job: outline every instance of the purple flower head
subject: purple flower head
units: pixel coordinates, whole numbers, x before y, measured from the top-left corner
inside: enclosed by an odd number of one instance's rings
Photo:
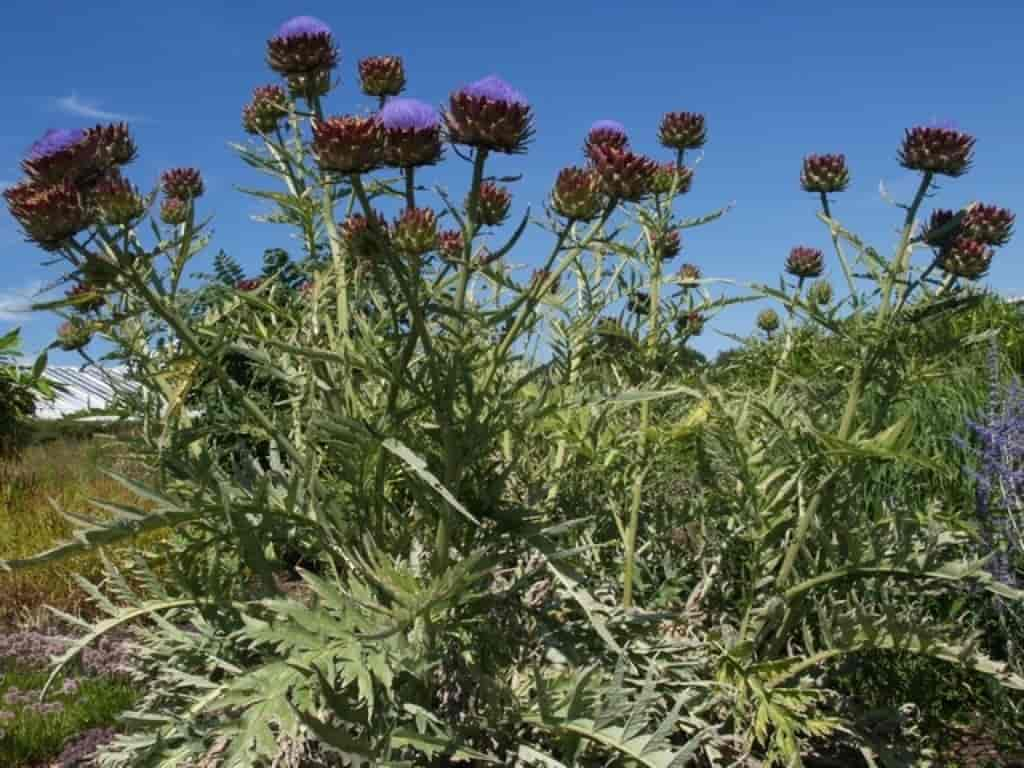
[[[384,128],[388,130],[425,130],[437,128],[439,124],[439,116],[434,107],[419,100],[406,98],[396,98],[387,102],[384,107],[380,110],[379,119]]]
[[[592,125],[589,132],[591,134],[597,133],[616,134],[626,137],[627,133],[625,127],[619,122],[612,120],[599,120]]]
[[[505,81],[495,75],[491,75],[461,88],[459,93],[474,98],[484,98],[494,101],[518,105],[524,107],[528,105],[524,96]]]
[[[283,39],[289,39],[302,36],[331,35],[331,30],[325,23],[318,19],[308,16],[299,16],[291,19],[282,24],[277,33],[277,37]]]
[[[28,154],[29,159],[35,160],[53,155],[66,149],[85,139],[86,131],[79,129],[50,129],[38,140],[31,147]]]

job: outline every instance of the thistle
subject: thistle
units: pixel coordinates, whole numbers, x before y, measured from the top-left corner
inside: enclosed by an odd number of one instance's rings
[[[924,226],[921,238],[925,244],[934,247],[942,247],[962,231],[962,224],[958,227],[950,227],[957,214],[953,210],[937,209],[932,212],[927,225]]]
[[[66,321],[59,326],[57,333],[57,343],[64,351],[73,351],[81,349],[88,345],[92,337],[92,332],[88,326],[83,323],[75,321]]]
[[[394,223],[393,234],[393,242],[398,251],[411,255],[422,255],[434,250],[438,243],[437,218],[433,210],[425,208],[414,208],[404,210]]]
[[[313,126],[313,150],[321,168],[344,174],[352,174],[369,172],[379,167],[384,160],[384,132],[379,119],[374,117],[342,116],[315,122]]]
[[[108,175],[100,181],[91,193],[91,199],[101,221],[109,226],[129,226],[146,212],[146,200],[131,183],[118,174],[114,173]]]
[[[669,112],[663,116],[659,129],[659,141],[665,147],[677,150],[693,149],[703,147],[706,141],[706,128],[704,115],[688,112]]]
[[[593,148],[597,146],[610,147],[621,150],[629,148],[629,140],[625,128],[621,123],[611,120],[601,120],[596,122],[591,126],[584,143],[584,154],[589,160],[593,160],[592,153]]]
[[[201,196],[205,190],[199,169],[184,167],[167,170],[161,176],[161,187],[166,197],[184,201],[193,200]]]
[[[819,277],[824,270],[823,255],[820,250],[808,247],[800,246],[792,249],[786,261],[785,269],[789,274],[802,279]]]
[[[833,299],[833,290],[831,284],[826,280],[817,280],[810,288],[808,294],[809,300],[814,304],[820,306],[825,306],[831,303]]]
[[[385,163],[390,166],[404,168],[431,165],[439,161],[442,154],[440,120],[437,111],[431,106],[417,99],[391,99],[379,112],[378,117],[384,132],[385,145],[384,152]]]
[[[351,254],[362,260],[372,260],[381,255],[387,247],[390,238],[387,223],[380,213],[374,212],[374,227],[370,226],[369,220],[361,214],[353,214],[344,221],[341,228],[341,236]]]
[[[93,224],[93,216],[83,202],[81,194],[69,179],[56,184],[43,186],[23,182],[4,191],[11,215],[19,222],[28,239],[48,251],[58,250],[65,246],[70,238]]]
[[[938,266],[948,274],[970,280],[976,280],[985,275],[989,268],[993,257],[993,250],[984,243],[959,235],[941,250],[938,260]]]
[[[324,22],[309,16],[299,16],[289,20],[280,27],[276,36],[268,41],[268,63],[271,68],[287,79],[292,92],[310,99],[324,95],[330,88],[330,72],[338,63],[339,55],[330,29]]]
[[[444,118],[450,138],[454,142],[492,151],[507,153],[523,153],[533,133],[531,109],[524,96],[498,77],[490,76],[462,88],[451,95],[449,109]]]
[[[625,149],[619,149],[611,146],[595,145],[591,150],[593,166],[598,175],[602,191],[615,200],[638,201],[650,194],[657,165],[653,160]]]
[[[920,126],[912,129],[908,129],[898,154],[901,165],[907,169],[957,177],[969,170],[971,164],[975,138],[967,134],[951,128],[924,126]]]
[[[680,232],[676,229],[670,229],[652,238],[652,253],[662,261],[669,261],[674,258],[680,253],[682,246]]]
[[[66,298],[74,303],[74,308],[82,312],[90,312],[95,311],[103,307],[106,302],[104,296],[93,286],[85,282],[79,282],[65,292]]]
[[[464,240],[462,232],[458,230],[446,230],[440,232],[438,236],[437,249],[442,258],[448,261],[454,261],[462,258],[464,251]]]
[[[164,223],[172,226],[176,226],[187,222],[189,209],[188,203],[180,199],[171,197],[164,200],[161,206],[160,213],[160,218]]]
[[[701,279],[702,273],[699,267],[690,263],[684,263],[679,270],[679,275],[680,281],[684,284],[691,284],[695,283]]]
[[[756,319],[757,327],[769,336],[777,331],[780,325],[780,320],[779,316],[775,310],[769,308],[759,312]]]
[[[102,172],[102,165],[98,154],[96,141],[88,132],[80,130],[51,129],[32,145],[21,165],[29,180],[40,185],[52,185],[68,180],[75,184],[92,180]]]
[[[962,222],[962,230],[966,237],[991,246],[1003,246],[1010,241],[1015,216],[1010,210],[992,205],[978,204],[968,210]]]
[[[804,158],[800,179],[801,186],[805,191],[819,193],[833,193],[845,190],[849,183],[850,177],[844,154],[825,154],[821,155],[811,154]]]
[[[582,169],[575,167],[568,167],[559,172],[551,197],[552,208],[559,214],[572,221],[590,221],[600,213],[606,203],[600,191],[600,179],[592,169]]]
[[[511,200],[511,194],[507,189],[492,182],[484,182],[480,185],[478,200],[478,214],[480,222],[485,226],[500,226],[507,218],[510,210]],[[466,204],[467,210],[470,202],[467,198]]]
[[[235,290],[241,292],[250,292],[256,290],[261,287],[264,281],[262,278],[248,278],[236,282],[235,286]]]
[[[684,166],[678,166],[673,162],[658,164],[652,179],[652,192],[656,194],[667,195],[672,191],[673,184],[675,184],[675,195],[685,195],[691,188],[693,176],[693,170]]]
[[[404,90],[406,79],[403,62],[400,56],[378,56],[363,59],[358,62],[358,66],[361,88],[364,93],[371,96],[381,97],[396,96]]]
[[[276,85],[264,85],[254,89],[251,101],[243,107],[242,118],[242,124],[245,131],[252,134],[270,133],[276,129],[280,120],[288,116],[288,98],[284,89]]]
[[[129,132],[127,124],[123,122],[105,125],[98,125],[87,132],[88,139],[94,143],[99,161],[104,170],[108,170],[134,162],[137,155],[137,147]]]

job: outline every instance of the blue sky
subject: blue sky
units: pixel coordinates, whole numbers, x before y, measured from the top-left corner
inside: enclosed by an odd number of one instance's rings
[[[214,249],[222,247],[255,272],[264,247],[290,245],[282,229],[248,220],[263,207],[232,188],[258,181],[226,144],[244,139],[238,115],[254,86],[277,81],[264,62],[265,39],[290,15],[311,14],[331,24],[342,53],[342,85],[326,102],[329,113],[360,112],[373,106],[356,86],[355,61],[368,55],[399,54],[406,60],[410,95],[439,105],[455,87],[495,72],[509,81],[532,101],[538,134],[526,157],[499,159],[495,171],[525,173],[515,190],[518,214],[530,203],[538,213],[559,167],[581,163],[580,144],[589,124],[600,118],[623,121],[637,149],[668,159],[655,140],[659,117],[667,109],[705,112],[710,137],[682,212],[694,216],[735,201],[733,212],[712,225],[684,233],[684,260],[698,263],[707,275],[774,283],[790,246],[809,243],[831,255],[826,229],[815,219],[816,201],[798,187],[801,158],[809,152],[844,152],[854,179],[835,204],[835,215],[885,253],[892,250],[901,213],[879,197],[879,181],[899,200],[911,197],[917,176],[898,167],[896,152],[906,127],[949,119],[978,138],[974,169],[962,179],[943,181],[936,206],[957,207],[975,199],[1024,212],[1021,167],[1024,71],[1019,56],[1024,6],[1015,2],[765,2],[721,0],[712,3],[521,0],[516,4],[469,2],[200,2],[4,0],[0,46],[8,63],[0,137],[0,185],[16,181],[23,152],[47,127],[83,127],[127,116],[141,148],[128,176],[147,190],[166,167],[195,164],[204,171],[208,190],[201,207],[216,216]],[[20,325],[30,354],[52,340],[57,317],[17,311],[31,293],[57,274],[57,267],[42,267],[43,254],[24,242],[4,206],[0,208],[0,333]],[[1024,236],[998,251],[988,283],[1007,296],[1024,294]],[[450,154],[447,166],[420,174],[423,181],[444,183],[461,199],[469,170]],[[713,327],[736,333],[749,332],[755,307],[744,306],[719,315]],[[546,234],[531,234],[515,262],[533,266],[543,257]],[[695,345],[708,354],[730,343],[709,331]],[[842,276],[832,257],[829,270],[837,289]],[[78,357],[55,354],[52,360],[73,363]]]

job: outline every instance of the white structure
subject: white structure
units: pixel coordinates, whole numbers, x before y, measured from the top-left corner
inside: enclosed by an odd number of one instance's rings
[[[101,372],[94,369],[82,369],[72,366],[55,366],[46,368],[42,377],[62,387],[64,391],[58,391],[54,401],[37,400],[35,417],[44,420],[52,420],[66,417],[90,410],[109,408],[118,390],[132,390],[136,386],[125,379],[123,368],[104,368]],[[104,419],[102,415],[89,420]]]

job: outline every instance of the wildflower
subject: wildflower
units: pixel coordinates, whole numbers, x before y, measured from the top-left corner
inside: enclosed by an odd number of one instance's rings
[[[66,321],[59,326],[57,334],[58,336],[58,345],[66,351],[74,351],[83,348],[91,341],[92,333],[90,329],[84,324],[74,321]]]
[[[499,226],[508,218],[511,202],[511,194],[507,189],[492,182],[484,182],[480,185],[478,197],[478,216],[481,223],[486,226]],[[467,210],[470,202],[467,198],[466,204]]]
[[[629,148],[629,139],[625,128],[621,123],[611,120],[599,120],[591,126],[584,143],[584,155],[592,161],[592,151],[595,146],[610,147],[621,150]]]
[[[595,145],[590,149],[594,168],[598,175],[603,193],[616,200],[638,201],[650,193],[657,166],[655,161],[626,149],[621,149],[608,145]]]
[[[573,221],[590,221],[600,213],[606,203],[600,189],[600,181],[598,175],[591,169],[582,169],[575,167],[568,167],[559,172],[552,194],[552,206],[557,213]]]
[[[186,201],[195,199],[201,196],[205,190],[199,169],[185,167],[183,168],[174,168],[164,172],[161,176],[161,186],[166,197]]]
[[[680,150],[699,148],[705,145],[706,137],[705,115],[688,112],[668,112],[663,116],[659,130],[659,140],[664,147]]]
[[[411,255],[422,255],[435,249],[438,243],[437,220],[434,210],[422,208],[405,209],[394,224],[393,242],[398,250]]]
[[[324,95],[330,89],[330,72],[338,63],[339,55],[330,28],[323,22],[310,16],[301,16],[290,19],[282,25],[275,36],[268,41],[268,65],[287,79],[292,92],[308,98]]]
[[[396,96],[404,90],[406,79],[402,58],[396,56],[379,56],[362,59],[358,64],[361,86],[363,93],[376,97]]]
[[[166,198],[161,205],[160,215],[163,222],[172,226],[183,224],[188,218],[189,207],[187,203],[177,198]]]
[[[380,166],[384,157],[384,133],[379,119],[375,117],[342,116],[329,118],[313,124],[313,148],[321,168],[344,174],[353,174],[369,172]]]
[[[962,175],[970,168],[975,138],[967,134],[951,128],[928,126],[918,126],[907,131],[898,154],[901,165],[907,169],[946,175],[954,177]]]
[[[689,336],[698,336],[702,334],[706,321],[705,317],[699,312],[695,310],[684,315],[677,320],[677,328],[680,333]]]
[[[809,192],[828,193],[840,192],[846,189],[849,183],[850,176],[846,163],[845,154],[825,154],[821,155],[811,154],[804,158],[800,179],[801,185],[804,190]]]
[[[942,247],[962,231],[962,221],[960,226],[951,226],[957,214],[953,210],[937,209],[932,212],[928,224],[924,227],[921,237],[926,244],[933,247]]]
[[[681,237],[679,231],[675,229],[670,229],[652,238],[652,252],[655,256],[663,261],[669,261],[677,256],[681,250]]]
[[[983,276],[989,269],[994,254],[990,247],[983,243],[961,235],[956,237],[941,250],[938,260],[939,267],[948,274],[970,280],[975,280]]]
[[[362,260],[369,261],[382,254],[388,244],[389,236],[387,224],[381,214],[374,213],[374,226],[370,227],[370,222],[362,214],[354,214],[346,219],[341,228],[341,237],[347,246],[349,253]]]
[[[274,131],[280,120],[288,115],[288,96],[280,86],[274,85],[264,85],[254,89],[251,101],[243,107],[242,122],[245,131],[252,134],[267,133]]]
[[[758,313],[756,321],[759,329],[770,336],[779,329],[780,319],[776,311],[772,309],[765,309]]]
[[[785,268],[791,275],[801,278],[814,278],[820,276],[823,271],[823,255],[821,251],[813,248],[800,246],[792,249],[787,259]]]
[[[831,303],[833,298],[833,290],[831,284],[826,280],[819,280],[812,284],[808,293],[809,300],[814,304],[821,306],[827,305]]]
[[[98,158],[104,170],[108,170],[134,162],[137,154],[137,148],[129,132],[127,125],[123,122],[105,125],[98,125],[87,132],[87,138],[94,143]]]
[[[694,264],[688,263],[684,263],[681,267],[679,273],[680,281],[685,284],[694,283],[700,280],[702,275],[700,268]]]
[[[440,159],[442,152],[440,129],[440,119],[436,110],[428,104],[414,99],[397,98],[391,100],[381,109],[378,118],[384,131],[385,143],[384,155],[386,164],[396,167],[414,167],[434,164]]]
[[[504,153],[522,153],[533,134],[531,109],[524,96],[500,78],[492,75],[466,86],[451,94],[448,112],[444,116],[449,134],[453,142]]]
[[[1003,246],[1010,240],[1015,216],[1010,210],[992,205],[978,204],[967,211],[962,223],[963,232],[968,237],[979,242],[993,246]]]
[[[464,252],[464,240],[462,232],[458,230],[446,230],[440,232],[438,236],[438,252],[445,260],[452,261],[456,260],[462,257]]]
[[[674,183],[676,195],[686,194],[691,188],[693,176],[693,170],[684,166],[678,166],[673,161],[657,165],[652,181],[652,193],[666,195],[670,193]]]
[[[91,198],[101,221],[112,226],[129,226],[146,212],[146,200],[132,184],[115,172],[107,175],[100,181],[91,193]]]
[[[66,297],[74,303],[74,307],[83,312],[88,312],[100,309],[105,303],[105,299],[103,295],[97,291],[95,287],[86,282],[77,283],[65,293]]]
[[[22,163],[22,168],[31,181],[40,185],[53,185],[69,180],[73,183],[88,177],[94,177],[100,169],[95,143],[83,129],[50,129],[32,145]]]
[[[46,250],[55,251],[65,246],[69,239],[92,224],[93,216],[85,204],[79,191],[69,179],[55,184],[44,186],[23,182],[3,191],[11,214],[21,225],[28,239]]]

